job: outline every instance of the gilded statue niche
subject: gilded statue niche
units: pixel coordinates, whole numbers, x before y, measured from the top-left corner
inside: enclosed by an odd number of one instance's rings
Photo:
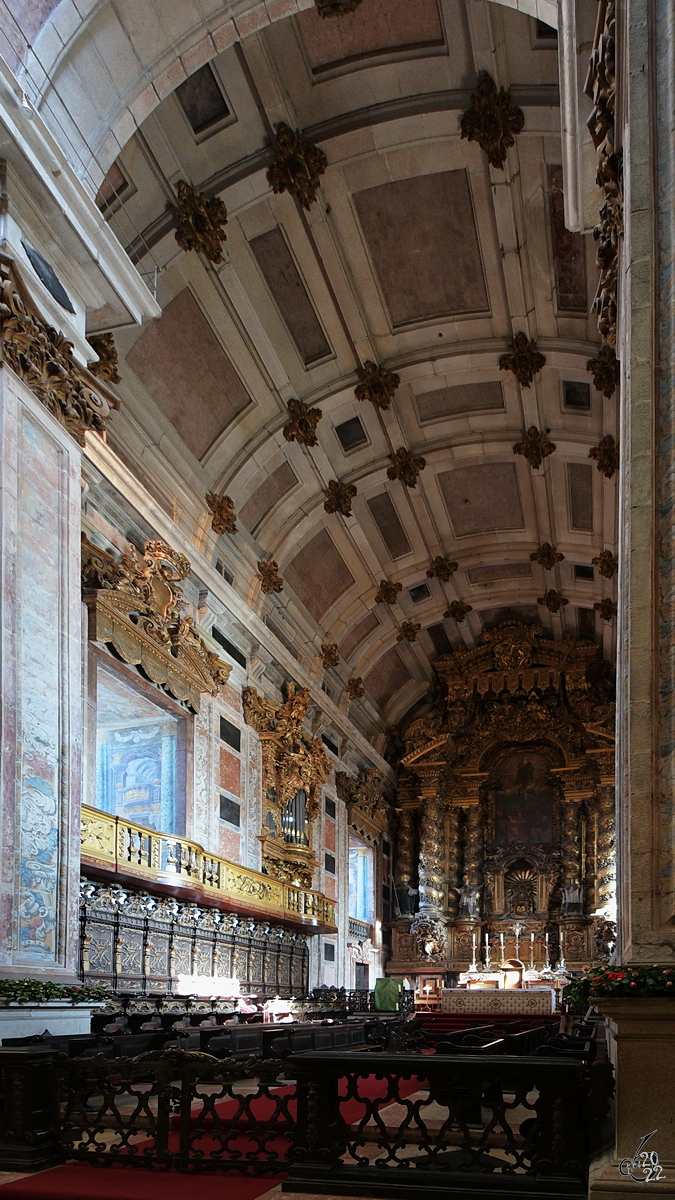
[[[318,862],[312,848],[314,822],[319,812],[321,788],[332,768],[320,738],[311,736],[301,729],[310,703],[309,689],[297,690],[291,682],[288,686],[286,701],[280,707],[260,696],[254,688],[245,688],[242,694],[245,722],[259,734],[262,745],[264,802],[260,837],[264,870],[273,877],[296,886],[311,888],[312,876]]]

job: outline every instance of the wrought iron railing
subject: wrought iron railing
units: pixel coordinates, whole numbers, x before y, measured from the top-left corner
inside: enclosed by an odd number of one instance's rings
[[[200,845],[179,836],[157,832],[84,805],[81,817],[81,855],[84,862],[136,877],[145,884],[152,881],[177,884],[184,883],[208,897],[224,899],[251,911],[279,919],[284,918],[335,932],[335,903],[321,894],[288,884],[206,852]]]
[[[386,1011],[378,1010],[375,1005],[375,991],[338,988],[318,987],[307,997],[302,999],[304,1003],[314,1007],[317,1011],[343,1013],[350,1015],[356,1013],[373,1013],[380,1012],[386,1016]],[[397,1012],[402,1018],[411,1015],[414,1011],[414,994],[411,990],[399,992]]]

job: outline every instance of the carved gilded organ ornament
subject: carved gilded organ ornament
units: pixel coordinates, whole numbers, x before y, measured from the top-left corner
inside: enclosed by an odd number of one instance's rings
[[[503,169],[507,154],[507,149],[515,145],[515,139],[524,127],[524,115],[521,109],[511,104],[509,95],[502,87],[498,92],[495,82],[487,72],[481,71],[477,80],[476,90],[471,97],[471,106],[461,117],[461,137],[471,141],[477,141],[493,167]]]
[[[593,565],[598,567],[599,574],[605,578],[612,579],[614,575],[618,570],[618,557],[608,550],[604,550],[597,556],[593,557],[591,561]]]
[[[314,407],[309,407],[301,401],[294,399],[290,399],[287,406],[290,419],[283,429],[284,438],[288,441],[296,441],[300,444],[312,448],[318,444],[316,429],[318,423],[322,416],[322,410]]]
[[[330,514],[339,513],[345,516],[350,516],[352,511],[352,501],[357,493],[357,487],[351,484],[345,484],[332,479],[324,491],[326,498],[324,504],[325,511]]]
[[[619,469],[620,463],[620,451],[618,445],[611,434],[607,434],[600,441],[597,446],[592,447],[589,451],[588,457],[596,461],[597,469],[610,480]]]
[[[509,345],[507,352],[500,356],[498,363],[500,370],[509,370],[515,375],[522,387],[530,388],[536,374],[542,370],[546,362],[545,356],[538,351],[536,341],[530,340],[524,332],[519,332],[514,337]]]
[[[218,535],[226,533],[233,534],[237,533],[236,516],[233,500],[227,495],[218,496],[214,493],[208,493],[205,498],[208,508],[212,515],[211,529]]]
[[[594,642],[545,636],[541,627],[510,620],[484,632],[476,648],[454,650],[435,661],[438,680],[433,711],[404,727],[405,746],[396,801],[401,810],[396,881],[419,893],[419,911],[414,923],[404,914],[394,923],[392,958],[386,969],[393,974],[422,972],[432,963],[442,971],[465,970],[472,958],[474,933],[479,948],[488,933],[494,963],[504,938],[504,958],[516,956],[514,924],[520,922],[521,947],[542,968],[549,954],[555,964],[559,955],[559,929],[564,927],[565,959],[574,968],[595,960],[593,917],[599,913],[611,923],[614,911],[613,745],[614,717],[613,671]],[[435,923],[433,931],[424,928],[423,921]]]
[[[443,614],[444,618],[452,617],[458,623],[463,623],[467,614],[472,610],[472,606],[460,600],[453,600]]]
[[[378,844],[381,836],[389,827],[389,813],[384,797],[384,777],[376,768],[369,768],[361,771],[358,781],[344,771],[336,772],[335,778],[337,794],[347,807],[348,824],[373,843]]]
[[[321,652],[322,662],[324,669],[329,669],[338,665],[340,660],[340,655],[337,643],[322,643],[321,648]]]
[[[407,621],[403,621],[399,627],[396,639],[398,642],[405,640],[411,643],[417,641],[417,635],[422,626],[419,622]]]
[[[616,357],[615,350],[609,345],[605,343],[599,351],[597,356],[587,361],[587,369],[592,375],[595,388],[601,392],[606,398],[612,398],[620,379],[620,366]]]
[[[98,361],[88,363],[88,370],[98,378],[108,383],[116,384],[122,382],[118,372],[118,355],[113,334],[108,332],[95,335],[90,335],[87,339],[91,347],[98,356]]]
[[[530,554],[530,560],[538,562],[545,570],[553,570],[557,563],[563,561],[565,556],[559,552],[549,543],[545,542],[540,545],[537,550]]]
[[[257,577],[261,582],[261,589],[264,595],[268,595],[276,593],[280,593],[283,589],[283,579],[278,573],[278,564],[275,560],[267,561],[262,560],[257,563],[258,569]]]
[[[251,687],[242,692],[244,719],[259,735],[262,746],[263,774],[263,814],[260,838],[264,868],[273,877],[296,886],[311,887],[312,875],[318,864],[313,849],[313,824],[319,811],[321,787],[332,769],[320,738],[311,736],[302,729],[310,701],[309,689],[296,690],[291,682],[284,704],[277,706],[262,697]]]
[[[436,577],[442,582],[448,582],[453,574],[458,568],[458,563],[447,556],[435,556],[431,561],[426,573],[427,577],[432,578]]]
[[[415,488],[417,484],[417,477],[426,466],[426,460],[421,456],[414,454],[406,448],[402,447],[390,456],[393,464],[387,469],[387,475],[389,479],[394,480],[398,479],[409,488]]]
[[[537,603],[547,608],[550,612],[555,613],[561,612],[570,601],[561,593],[554,589],[549,589],[543,597],[537,597]]]
[[[402,584],[399,582],[394,582],[386,580],[381,580],[375,596],[375,604],[384,603],[391,605],[396,604],[398,596],[402,589]]]
[[[536,426],[531,426],[527,431],[524,439],[513,446],[514,455],[523,455],[530,464],[533,470],[539,469],[544,459],[549,456],[555,451],[556,447],[548,438],[545,433],[538,430]]]
[[[210,651],[182,611],[184,604],[179,583],[189,575],[191,566],[188,560],[163,542],[147,541],[141,555],[131,547],[118,559],[92,543],[82,534],[82,575],[83,599],[89,610],[89,639],[112,647],[125,662],[141,666],[150,679],[165,686],[174,697],[188,702],[195,712],[199,712],[201,692],[216,695],[220,686],[228,680],[231,668]]]
[[[225,204],[217,197],[210,197],[205,193],[197,193],[195,189],[183,179],[177,183],[178,205],[175,211],[176,223],[175,238],[179,246],[187,252],[193,250],[203,254],[214,264],[223,263],[222,244],[227,240],[224,227],[227,222],[227,210]]]
[[[274,164],[267,172],[267,179],[275,193],[288,192],[295,197],[303,208],[308,210],[316,200],[321,177],[327,169],[328,162],[324,152],[306,140],[302,130],[293,130],[282,122],[276,125],[274,150],[275,154]]]
[[[355,389],[356,400],[363,401],[368,400],[379,410],[388,410],[396,391],[400,384],[400,376],[375,363],[368,359],[362,367],[357,368],[360,382]]]

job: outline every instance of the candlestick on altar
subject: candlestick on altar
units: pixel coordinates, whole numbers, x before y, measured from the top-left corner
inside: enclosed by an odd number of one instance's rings
[[[545,952],[546,956],[545,969],[550,970],[549,944],[549,933],[547,930],[545,933]]]
[[[490,953],[489,934],[486,930],[485,939],[485,967],[488,972],[490,969],[491,962]]]
[[[504,932],[500,933],[501,955],[501,962],[504,963]]]
[[[534,968],[535,938],[535,935],[533,931],[531,934],[530,957],[530,969],[533,970]]]
[[[472,935],[472,961],[469,970],[474,971],[478,970],[476,959],[476,948],[477,950],[476,934],[475,929]]]
[[[565,937],[564,926],[559,924],[560,949],[560,953],[558,965],[558,970],[565,970],[566,966],[565,959]]]

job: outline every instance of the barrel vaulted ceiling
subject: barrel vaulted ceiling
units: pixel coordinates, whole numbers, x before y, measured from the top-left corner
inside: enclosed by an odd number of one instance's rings
[[[110,424],[109,443],[249,602],[380,747],[387,727],[423,705],[439,654],[476,643],[484,628],[512,616],[539,622],[550,637],[592,636],[611,654],[614,623],[593,606],[613,597],[614,583],[591,560],[616,549],[616,476],[607,479],[588,452],[615,429],[615,402],[596,389],[586,366],[601,345],[590,309],[597,280],[594,242],[564,229],[557,53],[555,33],[524,12],[479,0],[365,0],[353,15],[323,21],[312,8],[271,23],[215,56],[157,106],[125,145],[104,185],[109,222],[155,289],[164,314],[144,328],[116,329],[123,407]],[[503,169],[492,166],[478,143],[460,137],[460,121],[482,70],[507,89],[525,117]],[[328,158],[315,204],[305,211],[289,193],[274,194],[267,179],[273,131],[280,121],[303,132]],[[180,179],[225,202],[228,220],[221,264],[177,245],[173,213]],[[358,368],[370,360],[401,377],[388,410],[357,399]],[[546,362],[528,387],[498,363],[519,332],[535,341]],[[294,399],[321,410],[314,447],[283,435]],[[215,535],[204,499],[207,493],[228,494],[236,509],[238,533]],[[513,449],[534,426],[556,447],[537,469]],[[425,462],[412,488],[387,473],[400,449]],[[331,481],[355,487],[349,516],[324,509]],[[262,594],[257,563],[276,561],[284,591]],[[438,555],[458,564],[446,580],[426,573]],[[560,557],[549,569],[531,556],[548,542]],[[401,586],[392,605],[378,597],[383,580]],[[338,665],[323,667],[321,644],[338,646]],[[354,676],[363,680],[364,695],[350,701],[346,685]],[[555,612],[543,602],[552,591],[567,601]],[[92,330],[110,328],[104,311],[94,315]],[[415,641],[400,635],[418,623]]]

